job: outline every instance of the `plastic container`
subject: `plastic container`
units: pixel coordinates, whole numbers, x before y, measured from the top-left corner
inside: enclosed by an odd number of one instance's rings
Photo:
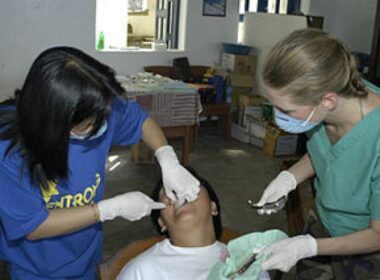
[[[242,55],[246,55],[250,54],[254,47],[237,43],[225,43],[227,42],[223,43],[222,42],[223,50],[225,53]]]

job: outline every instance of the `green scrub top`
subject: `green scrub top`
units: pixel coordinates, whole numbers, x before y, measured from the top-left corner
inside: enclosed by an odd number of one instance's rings
[[[308,133],[309,139],[307,147],[316,175],[314,182],[316,193],[315,203],[322,223],[328,230],[331,236],[340,236],[368,228],[371,220],[380,220],[380,108],[376,108],[368,114],[341,139],[332,146],[323,124]]]

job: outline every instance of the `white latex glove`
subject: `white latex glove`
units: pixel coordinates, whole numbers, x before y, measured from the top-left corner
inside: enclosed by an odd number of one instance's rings
[[[302,235],[289,238],[287,238],[276,242],[268,246],[261,251],[257,257],[258,259],[263,254],[270,254],[268,259],[264,261],[261,265],[263,270],[271,270],[275,269],[280,270],[284,272],[288,272],[300,259],[311,257],[317,255],[317,243],[315,239],[310,235]]]
[[[296,179],[292,173],[288,171],[281,171],[275,179],[271,181],[264,191],[259,201],[255,205],[260,207],[267,203],[276,201],[282,197],[287,195],[291,191],[295,189],[297,185]],[[259,209],[257,212],[262,215],[263,214],[268,214],[276,213],[276,210],[267,210]]]
[[[135,221],[140,219],[145,216],[149,215],[153,209],[162,209],[166,207],[165,203],[156,202],[146,195],[141,192],[136,191],[122,194],[109,199],[102,200],[97,204],[99,211],[100,221],[103,222],[107,220],[111,220],[117,217],[121,217],[130,221]]]
[[[182,204],[185,200],[190,201],[194,201],[197,197],[200,190],[200,184],[198,180],[188,171],[180,164],[176,155],[172,147],[167,145],[159,148],[155,151],[155,155],[162,169],[162,173],[163,183],[166,195],[172,200],[178,204]]]

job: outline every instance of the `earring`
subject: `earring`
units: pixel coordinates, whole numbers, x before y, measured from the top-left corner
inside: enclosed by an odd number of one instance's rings
[[[161,229],[161,233],[163,233],[167,231],[167,229],[164,225]]]

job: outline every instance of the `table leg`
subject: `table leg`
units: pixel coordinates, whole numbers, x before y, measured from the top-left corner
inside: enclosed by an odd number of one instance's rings
[[[193,135],[191,126],[186,126],[185,131],[185,136],[183,137],[182,144],[182,155],[181,153],[182,160],[182,164],[186,165],[187,164],[189,163],[189,156],[190,144],[192,140]]]

